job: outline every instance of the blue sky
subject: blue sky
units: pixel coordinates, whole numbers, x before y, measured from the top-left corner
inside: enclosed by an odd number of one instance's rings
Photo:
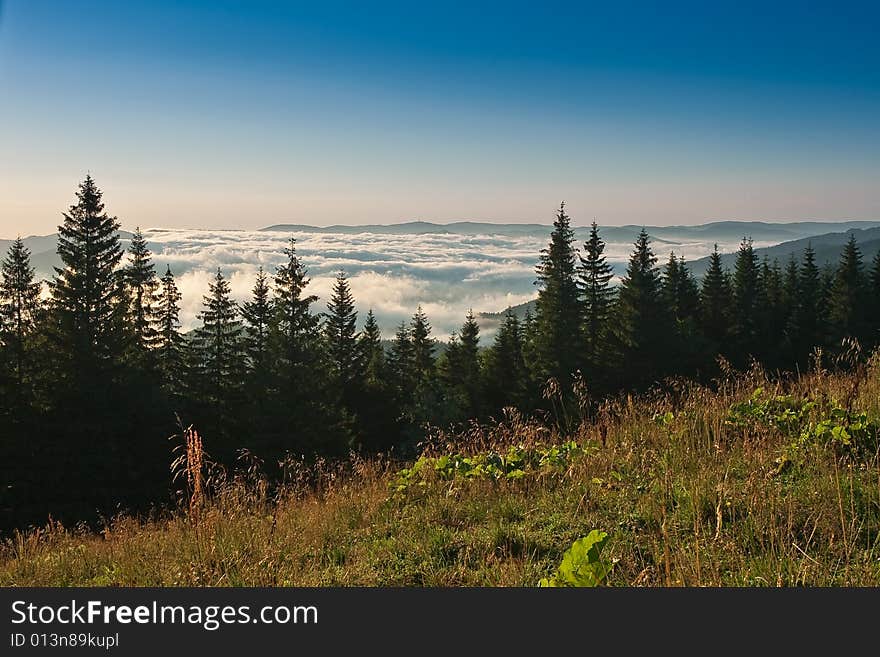
[[[0,8],[0,237],[53,231],[87,169],[104,189],[108,207],[127,226],[251,228],[287,221],[310,224],[474,220],[548,223],[559,201],[565,198],[576,223],[690,224],[714,220],[880,219],[880,125],[880,45],[873,32],[880,10],[867,4],[761,3],[442,3],[106,2],[4,1]]]

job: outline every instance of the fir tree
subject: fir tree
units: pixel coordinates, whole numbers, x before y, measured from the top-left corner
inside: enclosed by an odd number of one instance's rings
[[[662,288],[670,313],[677,323],[684,324],[693,320],[697,316],[699,305],[699,289],[684,259],[678,258],[673,251],[663,271],[662,282]]]
[[[758,258],[754,251],[751,238],[744,238],[737,253],[733,277],[733,336],[735,344],[737,361],[741,365],[747,365],[749,357],[756,356],[758,352],[758,323],[759,275]]]
[[[132,237],[128,251],[129,263],[123,270],[123,274],[129,294],[131,323],[135,345],[142,353],[154,348],[157,342],[157,332],[155,312],[155,297],[159,284],[146,240],[138,226]]]
[[[485,360],[485,393],[488,409],[492,412],[497,412],[506,407],[511,406],[523,411],[527,411],[527,374],[523,350],[523,329],[515,314],[508,308],[503,322],[496,333],[493,344],[488,351]]]
[[[453,335],[448,345],[444,360],[444,376],[446,387],[456,409],[457,419],[476,418],[480,413],[481,375],[479,357],[479,326],[471,309],[467,314],[465,322],[457,334]]]
[[[414,376],[413,347],[410,328],[402,320],[397,328],[388,359],[388,369],[401,401],[411,395],[414,382]]]
[[[621,381],[638,388],[652,383],[668,371],[669,347],[671,335],[670,318],[661,291],[660,273],[656,265],[656,257],[651,249],[649,236],[643,228],[635,243],[625,276],[621,284],[618,296],[618,311],[616,317],[616,336],[623,356],[620,374]]]
[[[39,299],[41,284],[35,280],[35,271],[30,262],[30,252],[19,237],[14,241],[0,267],[0,343],[8,353],[16,390],[15,397],[21,399],[24,391],[25,381],[30,371],[28,340],[35,328],[40,304]]]
[[[822,329],[821,306],[822,288],[820,272],[815,262],[815,253],[810,244],[804,250],[803,258],[798,272],[797,301],[792,311],[792,321],[791,332],[795,358],[799,364],[806,365],[814,347],[824,347],[824,338]]]
[[[712,351],[717,353],[728,354],[728,341],[730,334],[732,296],[728,274],[723,268],[721,258],[716,244],[710,257],[709,266],[703,278],[700,296],[700,323],[703,333],[710,342]]]
[[[554,377],[566,392],[570,389],[571,377],[582,365],[579,357],[582,353],[581,334],[581,322],[583,317],[575,271],[575,250],[573,246],[574,234],[563,202],[558,210],[548,247],[542,250],[539,263],[536,270],[539,290],[536,306],[534,345],[535,362],[531,365],[542,382]]]
[[[841,254],[840,262],[834,275],[829,302],[829,319],[835,340],[838,344],[842,338],[851,337],[863,342],[868,339],[867,320],[867,295],[868,281],[865,275],[861,252],[852,232]]]
[[[704,340],[698,331],[697,318],[699,307],[699,289],[683,257],[679,258],[672,252],[664,268],[661,283],[662,294],[667,306],[667,311],[670,316],[672,333],[670,346],[676,351],[677,357],[670,362],[670,372],[684,374],[697,372],[704,347]]]
[[[245,326],[245,348],[248,360],[249,369],[256,379],[265,384],[266,380],[266,374],[269,368],[269,332],[272,321],[273,308],[268,278],[261,266],[252,290],[251,299],[242,305],[241,313]]]
[[[388,385],[388,369],[380,329],[372,309],[369,309],[363,328],[358,339],[358,360],[361,366],[359,392],[353,403],[358,420],[358,439],[363,447],[373,450],[382,450],[394,445],[397,438],[395,399],[391,393],[393,389]]]
[[[278,448],[295,449],[301,452],[340,454],[351,447],[352,435],[352,419],[341,405],[333,402],[335,395],[331,388],[332,380],[331,369],[320,327],[320,316],[311,312],[311,306],[319,297],[305,293],[310,282],[306,268],[296,253],[295,240],[291,239],[288,247],[284,251],[287,261],[276,269],[273,304],[275,309],[272,328],[273,358],[279,398],[276,405],[279,416],[275,423],[278,428]],[[285,442],[292,439],[298,442],[294,445]]]
[[[384,383],[386,375],[385,352],[382,344],[380,327],[371,308],[366,317],[363,329],[358,340],[359,359],[362,364],[365,383],[368,387],[377,387]]]
[[[279,348],[280,368],[314,365],[317,359],[316,351],[318,339],[319,318],[311,313],[310,305],[318,300],[318,296],[305,294],[305,289],[309,283],[306,269],[297,256],[295,246],[295,239],[291,237],[288,248],[283,249],[288,261],[277,268],[275,279],[274,315],[273,328]]]
[[[613,274],[611,266],[607,263],[604,255],[605,243],[600,237],[597,224],[594,220],[591,226],[589,238],[584,244],[584,256],[579,256],[578,281],[584,315],[583,321],[586,350],[586,364],[591,370],[591,378],[604,377],[606,368],[609,364],[608,343],[606,338],[613,305],[614,291],[610,284]]]
[[[157,301],[158,329],[156,345],[157,360],[164,384],[166,388],[177,394],[182,394],[185,367],[184,360],[184,338],[180,333],[180,324],[179,317],[181,296],[169,264],[161,280],[161,285]]]
[[[240,384],[241,366],[241,340],[242,328],[238,318],[237,304],[231,298],[231,288],[218,267],[214,280],[209,285],[208,294],[203,297],[203,309],[198,316],[203,325],[196,330],[196,343],[200,359],[200,374],[204,381],[207,400],[216,407],[224,407],[232,392]]]
[[[758,356],[763,363],[773,369],[785,366],[782,356],[785,352],[784,337],[784,328],[787,322],[787,316],[783,278],[777,260],[771,265],[766,256],[760,267],[759,277],[757,310]]]
[[[348,281],[344,272],[339,272],[336,277],[330,299],[328,303],[324,328],[329,355],[336,379],[346,392],[350,393],[353,384],[360,374],[360,362],[358,350],[358,336],[356,330],[357,314],[354,301]]]
[[[127,340],[125,320],[127,302],[121,276],[117,269],[123,254],[118,237],[119,221],[105,212],[101,192],[88,175],[77,191],[77,201],[64,215],[64,222],[59,228],[58,254],[62,261],[62,267],[55,267],[55,278],[51,283],[54,336],[62,359],[68,366],[65,373],[84,382],[80,389],[84,392],[99,379],[109,383],[115,365],[119,363]]]
[[[432,380],[435,373],[435,359],[434,355],[435,341],[430,337],[431,331],[431,326],[420,304],[411,320],[410,333],[412,352],[412,371],[414,383],[417,387],[426,385]]]

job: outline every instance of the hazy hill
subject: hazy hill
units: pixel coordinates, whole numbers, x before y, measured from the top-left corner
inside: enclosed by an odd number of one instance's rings
[[[738,240],[746,236],[760,242],[787,241],[834,231],[880,227],[880,221],[813,222],[809,221],[782,223],[739,221],[722,221],[690,226],[644,226],[655,240],[676,242],[687,241],[723,241]],[[458,234],[465,235],[492,234],[512,236],[547,236],[552,229],[551,225],[534,223],[522,224],[475,222],[466,221],[443,224],[419,221],[389,224],[313,226],[302,224],[280,224],[267,227],[262,231],[301,232],[343,234],[359,234],[364,233],[406,235],[431,234]],[[643,226],[631,224],[620,226],[600,226],[601,233],[606,242],[618,242],[633,241]],[[574,226],[578,240],[584,239],[589,231],[589,226]]]
[[[880,227],[863,229],[851,229],[844,232],[836,232],[802,238],[773,246],[755,249],[755,252],[762,261],[766,256],[770,261],[777,260],[782,267],[793,255],[799,262],[806,247],[810,244],[815,251],[817,265],[821,267],[825,264],[836,264],[839,260],[842,249],[851,234],[855,236],[863,257],[863,262],[867,265],[880,249]],[[709,256],[689,263],[692,273],[700,278],[709,266]],[[722,262],[729,270],[734,268],[736,253],[727,253],[722,255]]]
[[[53,267],[60,266],[61,262],[57,254],[57,247],[58,233],[44,236],[30,236],[23,238],[24,245],[31,251],[31,264],[35,269],[38,276],[46,277],[52,275]],[[0,239],[0,259],[4,258],[14,240]],[[119,231],[119,235],[123,248],[127,248],[133,233],[126,231]]]

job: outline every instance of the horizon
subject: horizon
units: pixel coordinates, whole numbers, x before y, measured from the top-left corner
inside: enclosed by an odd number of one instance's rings
[[[389,228],[420,224],[441,227],[447,227],[459,225],[516,226],[552,229],[554,223],[460,220],[441,222],[418,220],[407,220],[390,223],[336,224],[321,225],[285,222],[252,228],[224,228],[200,225],[192,226],[129,225],[120,216],[120,231],[133,232],[139,228],[144,231],[205,231],[228,232],[268,232],[273,230],[295,232],[291,228],[314,229],[321,231],[329,231],[334,229],[379,228]],[[643,228],[648,229],[692,229],[727,224],[784,225],[809,224],[873,224],[880,223],[880,219],[824,219],[812,218],[774,221],[725,219],[691,224],[656,224],[636,223],[613,225],[604,225],[597,222],[600,232],[603,227],[625,229]],[[18,238],[27,239],[54,236],[58,233],[57,228],[47,233],[27,233],[0,234],[0,241],[13,241]],[[590,229],[591,223],[582,224],[571,220],[571,227],[575,230]]]
[[[359,4],[291,5],[265,1],[240,4],[198,2],[60,3],[11,0],[0,3],[0,84],[7,92],[0,114],[0,235],[53,232],[88,170],[105,193],[108,211],[127,225],[250,230],[282,222],[314,225],[466,221],[549,224],[560,200],[566,199],[578,224],[669,226],[730,220],[779,222],[811,217],[864,220],[880,216],[877,112],[880,108],[880,46],[873,37],[877,7],[836,9],[790,4],[726,7],[695,5],[673,13],[644,2],[628,7],[503,4],[433,7],[391,3],[365,11]],[[560,19],[577,30],[559,32]],[[71,39],[78,31],[98,38]]]

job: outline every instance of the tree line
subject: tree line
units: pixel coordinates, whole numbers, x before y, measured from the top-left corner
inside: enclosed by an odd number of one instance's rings
[[[76,518],[128,508],[142,508],[169,499],[170,436],[191,425],[201,432],[213,459],[232,466],[246,452],[263,460],[269,473],[286,454],[333,457],[348,453],[414,449],[428,425],[445,426],[497,417],[508,406],[533,414],[575,403],[573,389],[581,384],[594,402],[621,391],[641,391],[673,375],[708,380],[718,372],[719,355],[739,369],[754,361],[782,373],[807,366],[817,346],[832,354],[846,337],[856,338],[866,351],[878,344],[880,321],[880,254],[867,266],[852,236],[835,267],[819,267],[811,247],[785,263],[760,261],[747,237],[740,246],[733,271],[725,271],[716,247],[705,275],[697,282],[684,259],[674,254],[660,267],[644,229],[637,238],[624,275],[615,283],[598,226],[593,222],[587,242],[578,246],[563,202],[536,268],[537,305],[521,319],[509,309],[489,345],[481,345],[479,324],[471,311],[440,353],[429,319],[419,306],[409,322],[400,322],[388,349],[372,310],[360,321],[346,273],[339,272],[324,310],[310,291],[308,273],[291,239],[275,272],[260,270],[248,301],[236,303],[221,269],[216,270],[205,294],[197,329],[183,334],[179,319],[181,295],[170,267],[157,273],[147,241],[137,229],[125,254],[118,238],[119,220],[105,211],[100,190],[89,175],[81,184],[59,230],[58,251],[61,261],[44,293],[21,238],[11,245],[0,270],[0,417],[3,455],[2,528],[51,517]],[[559,394],[547,399],[548,381]]]

